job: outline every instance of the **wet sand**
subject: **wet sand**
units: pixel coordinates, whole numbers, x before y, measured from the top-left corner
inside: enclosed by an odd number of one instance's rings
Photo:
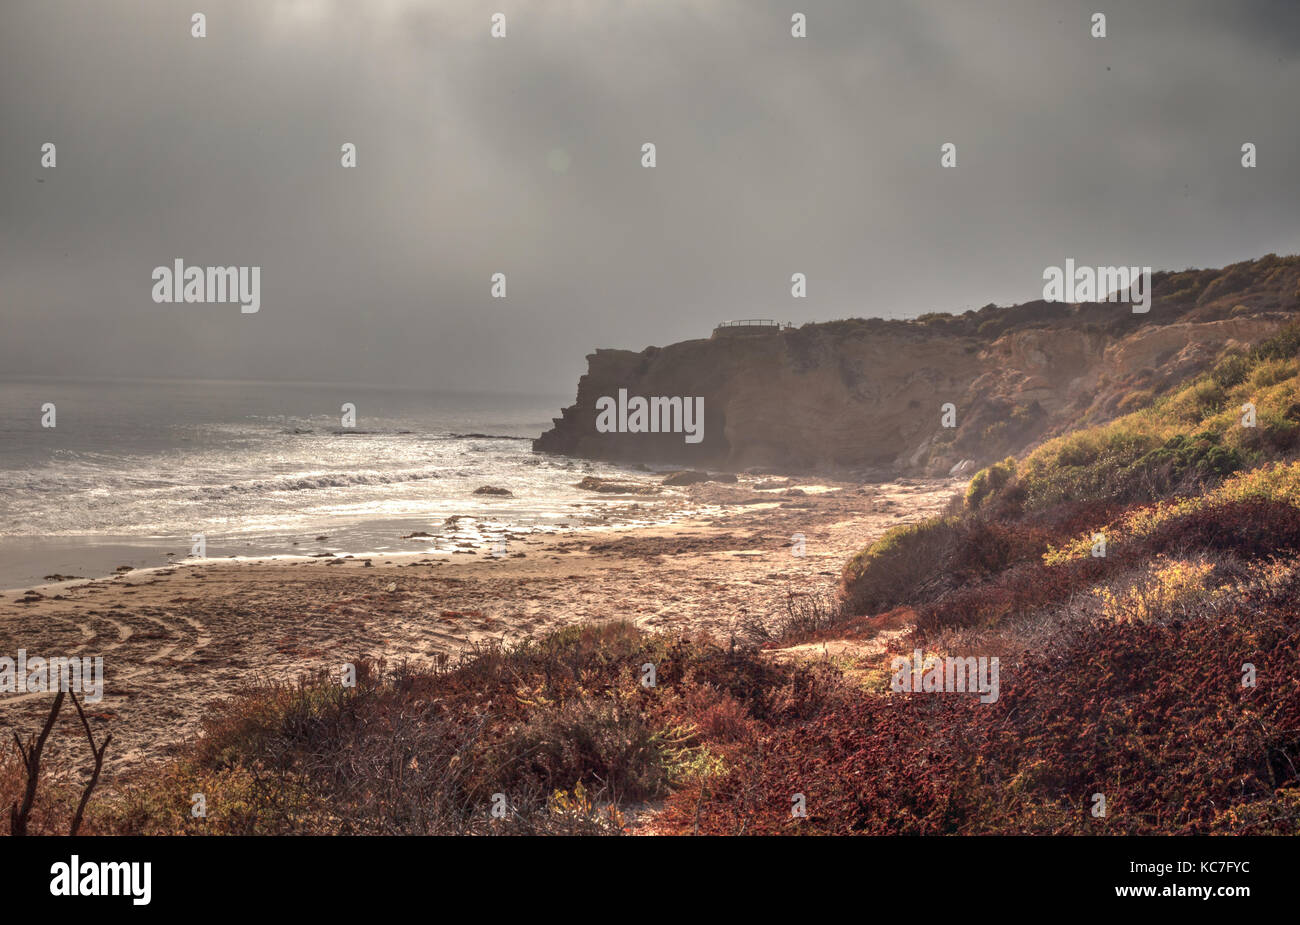
[[[488,545],[454,554],[246,561],[203,560],[200,564],[131,572],[100,580],[66,582],[0,596],[0,655],[103,656],[106,680],[102,702],[87,706],[98,734],[113,732],[104,781],[110,787],[179,752],[209,706],[257,679],[290,680],[323,667],[332,671],[363,657],[424,663],[487,640],[516,639],[580,622],[625,619],[651,630],[742,632],[747,623],[783,614],[787,593],[833,592],[846,557],[890,527],[938,513],[961,486],[960,482],[910,480],[865,486],[807,480],[760,491],[748,478],[738,485],[692,485],[692,502],[721,506],[719,514],[665,525],[522,537],[508,542],[504,557]],[[0,694],[0,736],[37,731],[52,694]],[[69,735],[76,715],[69,710],[55,753],[69,747],[79,761],[87,746]],[[803,556],[795,555],[794,534],[803,534]]]

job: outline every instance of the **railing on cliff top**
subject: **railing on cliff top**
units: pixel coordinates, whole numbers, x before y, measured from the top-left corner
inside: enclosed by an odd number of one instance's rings
[[[726,338],[740,334],[778,334],[793,327],[792,323],[786,322],[773,321],[769,318],[741,318],[741,321],[724,321],[714,328],[714,338]]]
[[[744,319],[720,322],[714,330],[711,336],[720,337],[748,334],[775,334],[794,327],[791,323],[781,323],[771,319]]]
[[[717,328],[750,326],[759,327],[782,327],[781,323],[771,319],[744,319],[740,320],[725,321],[718,324]],[[786,328],[793,325],[786,323]]]

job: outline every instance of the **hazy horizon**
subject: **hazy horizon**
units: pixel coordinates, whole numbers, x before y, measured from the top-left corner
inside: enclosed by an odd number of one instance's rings
[[[452,395],[518,397],[522,396],[556,398],[562,398],[567,394],[565,390],[546,392],[527,389],[508,390],[462,389],[415,383],[394,383],[285,378],[278,379],[264,378],[251,379],[241,378],[211,378],[176,376],[82,375],[54,375],[34,373],[20,373],[12,374],[0,371],[0,382],[65,381],[72,383],[165,383],[255,385],[290,385],[302,387],[354,388],[375,390],[414,391]],[[576,388],[576,380],[573,388],[566,391],[571,394]]]
[[[1154,2],[1108,11],[1108,36],[1089,38],[1090,2],[921,2],[876,9],[851,2],[610,4],[581,0],[507,10],[507,37],[489,37],[494,4],[206,2],[207,37],[191,38],[190,11],[159,2],[114,10],[27,1],[6,5],[0,37],[0,268],[3,375],[353,383],[398,388],[571,395],[595,347],[636,349],[707,336],[718,320],[757,316],[798,323],[853,317],[902,318],[1040,298],[1042,268],[1065,260],[1177,270],[1300,251],[1295,178],[1300,159],[1294,87],[1300,84],[1300,7],[1279,2]],[[233,305],[153,303],[150,270],[179,258],[189,264],[262,266],[261,311],[245,316]],[[791,9],[807,13],[808,38],[790,38]],[[790,298],[791,273],[807,273],[808,298]],[[490,298],[490,276],[506,273],[508,298]],[[957,167],[939,168],[942,143],[957,145]],[[1258,167],[1240,166],[1242,143],[1258,145]],[[657,144],[657,167],[641,167],[641,144]],[[339,165],[344,142],[357,145],[357,167]],[[57,144],[57,167],[40,166],[44,143]]]

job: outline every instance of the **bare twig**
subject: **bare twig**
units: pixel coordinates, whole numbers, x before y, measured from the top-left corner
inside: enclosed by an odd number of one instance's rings
[[[75,814],[72,820],[69,834],[76,836],[81,825],[85,808],[98,781],[102,768],[104,755],[112,737],[111,733],[107,734],[102,744],[97,749],[92,731],[81,705],[73,693],[71,698],[86,733],[94,760],[94,766],[92,775],[84,790]]]
[[[27,777],[24,796],[20,810],[18,804],[11,804],[10,811],[11,835],[16,836],[26,835],[29,816],[34,803],[39,780],[40,765],[43,749],[61,708],[65,692],[60,690],[56,695],[49,714],[42,730],[34,741],[29,741],[26,748],[15,732],[14,737],[23,760]]]

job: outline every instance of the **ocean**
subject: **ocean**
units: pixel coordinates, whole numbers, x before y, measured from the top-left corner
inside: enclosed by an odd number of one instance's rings
[[[627,467],[532,453],[531,443],[572,396],[508,395],[263,382],[0,380],[0,588],[18,589],[62,575],[89,578],[112,573],[118,566],[159,567],[188,557],[196,534],[203,534],[207,557],[309,556],[320,553],[364,555],[449,552],[468,542],[486,553],[511,534],[655,521],[653,499],[599,495],[574,486],[584,475],[646,479]],[[508,489],[513,497],[475,495],[485,485]],[[355,426],[343,427],[343,404],[355,405]],[[54,404],[54,427],[41,426],[46,404]]]

